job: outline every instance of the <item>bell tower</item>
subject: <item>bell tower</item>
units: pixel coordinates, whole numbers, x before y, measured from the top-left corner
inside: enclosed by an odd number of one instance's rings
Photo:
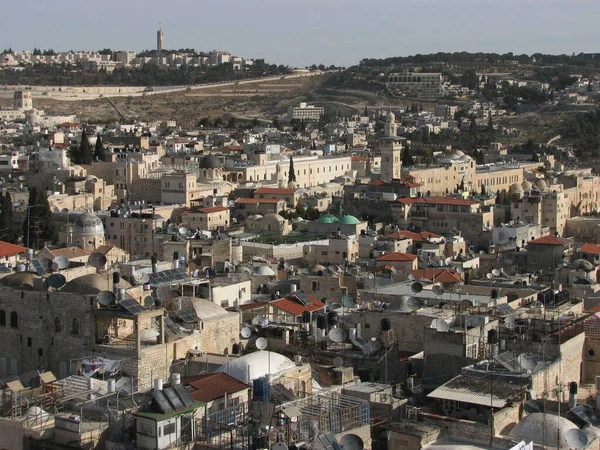
[[[403,138],[397,136],[397,126],[394,114],[390,111],[387,115],[386,122],[384,128],[384,135],[379,140],[379,148],[381,155],[381,179],[385,181],[390,181],[401,178],[401,158],[402,146],[401,141]]]

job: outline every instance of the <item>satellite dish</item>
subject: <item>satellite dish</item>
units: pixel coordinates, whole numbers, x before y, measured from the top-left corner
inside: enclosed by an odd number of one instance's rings
[[[110,306],[114,304],[115,300],[115,295],[110,291],[103,291],[96,295],[96,297],[97,303],[103,306]]]
[[[105,255],[101,253],[97,252],[91,254],[88,258],[88,264],[93,267],[98,268],[104,267],[107,263],[107,259]]]
[[[345,338],[345,333],[343,332],[345,331],[340,328],[332,328],[329,333],[329,337],[332,342],[339,343],[343,342]]]
[[[151,295],[149,295],[145,297],[143,303],[144,301],[144,306],[149,307],[150,307],[154,306],[155,302],[155,300],[153,296]]]
[[[26,270],[26,266],[23,264],[18,264],[16,267],[16,272],[25,272]]]
[[[434,285],[432,288],[433,293],[438,296],[444,295],[443,294],[444,292],[441,286],[439,285]]]
[[[488,273],[486,276],[487,279],[492,279],[494,277],[492,273]]]
[[[53,262],[51,259],[41,258],[43,259],[38,259],[38,263],[39,262],[41,267],[44,272],[45,273],[50,271],[52,267]]]
[[[438,332],[444,332],[449,331],[449,326],[447,322],[442,319],[437,318],[432,321],[432,322],[430,326],[431,328],[435,328]]]
[[[518,356],[517,361],[521,367],[525,370],[531,371],[535,369],[537,362],[532,356],[526,353],[523,353]]]
[[[585,448],[588,444],[589,440],[587,435],[581,429],[577,428],[573,428],[566,431],[564,438],[569,447],[575,449],[581,449]]]
[[[288,450],[288,446],[285,443],[281,442],[276,442],[271,448],[271,450]]]
[[[412,273],[408,275],[408,279],[411,281],[416,281],[417,279],[417,277],[413,274]]]
[[[343,359],[340,357],[336,357],[333,359],[333,363],[334,367],[341,367],[343,364]]]
[[[252,320],[252,324],[256,326],[260,326],[263,327],[268,326],[269,322],[269,320],[267,317],[259,315],[259,316],[254,317]]]
[[[156,342],[156,338],[158,337],[160,333],[155,330],[147,328],[143,330],[142,330],[140,334],[140,341],[147,342]]]
[[[491,273],[492,273],[492,275],[496,277],[501,275],[501,274],[500,270],[496,269],[493,269]]]
[[[57,264],[58,268],[58,270],[62,270],[67,268],[69,265],[69,261],[67,257],[63,256],[58,256],[53,259],[53,262]]]
[[[180,227],[178,231],[179,233],[180,234],[186,236],[189,230],[187,228],[183,227],[181,227],[181,229]]]
[[[261,337],[256,340],[255,344],[257,348],[257,349],[262,350],[266,349],[268,344],[267,338]]]
[[[456,269],[456,272],[460,274],[464,273],[464,268],[462,266],[458,266]]]
[[[411,289],[413,292],[414,293],[420,293],[423,289],[423,284],[420,282],[417,281],[413,283],[412,282]]]
[[[52,271],[55,271],[59,270],[59,267],[57,263],[55,262],[53,262],[51,266]]]
[[[354,434],[347,434],[342,437],[340,441],[341,449],[344,450],[364,450],[364,443],[362,439],[358,435]]]
[[[63,287],[66,283],[66,278],[61,274],[56,273],[58,274],[52,274],[46,279],[47,285],[55,289],[57,289]]]
[[[252,332],[251,328],[247,327],[243,327],[245,328],[242,328],[241,333],[240,333],[243,338],[246,339],[250,338],[252,334]]]
[[[513,317],[507,316],[504,323],[506,328],[509,329],[514,329],[515,327],[515,322]]]
[[[410,310],[415,311],[419,310],[422,308],[422,304],[421,300],[415,297],[410,297],[407,301],[407,306]]]

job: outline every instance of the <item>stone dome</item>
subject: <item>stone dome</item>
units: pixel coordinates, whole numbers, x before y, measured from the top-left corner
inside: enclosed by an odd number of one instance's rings
[[[199,168],[202,169],[219,169],[223,167],[223,165],[219,158],[215,155],[211,153],[205,156],[200,160],[199,164]]]
[[[523,440],[527,442],[533,441],[535,443],[561,449],[568,449],[569,446],[565,438],[568,431],[573,429],[580,430],[574,423],[567,419],[553,414],[537,413],[533,413],[526,416],[513,427],[509,434],[509,436],[517,440]],[[541,441],[545,438],[545,442]]]
[[[258,220],[262,219],[263,216],[259,214],[254,214],[256,215],[251,215],[246,218],[246,220]]]
[[[83,235],[92,234],[104,234],[104,227],[102,222],[99,217],[92,213],[84,213],[77,218],[73,226],[73,230],[74,234],[85,234]]]
[[[345,215],[339,219],[339,223],[342,224],[353,225],[360,224],[360,220],[355,217],[356,216],[349,215]]]
[[[521,183],[522,189],[526,191],[530,191],[532,188],[532,184],[530,181],[526,180],[525,180]]]
[[[317,221],[317,222],[324,223],[333,223],[338,222],[338,221],[337,217],[331,214],[325,214],[318,218]]]
[[[3,285],[12,287],[17,288],[33,289],[34,280],[40,277],[35,274],[30,272],[19,272],[11,274],[5,276],[0,279],[0,283]]]
[[[76,293],[86,295],[96,294],[102,291],[111,290],[113,286],[111,273],[107,274],[92,273],[92,274],[83,275],[68,282],[61,290],[61,292]],[[123,279],[121,279],[119,285],[120,288],[127,288],[132,287],[130,283]]]
[[[275,375],[287,370],[292,369],[296,367],[294,362],[288,358],[278,353],[270,352],[266,351],[258,351],[230,360],[221,366],[216,372],[225,373],[233,377],[246,384],[265,375]]]
[[[255,274],[263,276],[274,276],[275,272],[269,266],[263,265],[258,267],[255,270]]]
[[[281,216],[278,214],[272,213],[268,213],[263,216],[262,220],[264,221],[279,222],[277,223],[284,222],[285,222],[286,219],[285,219]]]
[[[594,270],[594,265],[588,261],[584,259],[578,259],[569,264],[569,268],[579,270],[583,270],[587,272]]]
[[[535,184],[537,188],[541,191],[545,191],[547,187],[547,184],[545,180],[543,179],[538,179]]]
[[[512,194],[522,194],[523,192],[523,187],[518,183],[514,183],[510,186],[509,191],[509,193]]]

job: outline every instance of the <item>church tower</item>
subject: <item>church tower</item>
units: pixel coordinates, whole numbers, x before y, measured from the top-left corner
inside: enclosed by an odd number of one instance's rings
[[[379,139],[379,148],[381,155],[381,180],[388,181],[401,178],[401,157],[402,147],[401,140],[405,139],[397,136],[397,126],[394,114],[390,111],[387,116],[384,128],[384,136]]]

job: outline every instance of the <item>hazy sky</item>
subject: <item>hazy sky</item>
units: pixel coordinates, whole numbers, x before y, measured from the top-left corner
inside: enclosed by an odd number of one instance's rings
[[[600,0],[162,0],[3,0],[0,4],[0,48],[11,47],[16,50],[38,48],[53,48],[58,51],[74,49],[93,50],[104,48],[139,50],[155,48],[157,23],[161,21],[165,35],[165,48],[194,48],[200,51],[225,50],[242,57],[265,58],[268,62],[298,66],[323,63],[349,66],[366,57],[385,57],[444,51],[479,51],[525,53],[541,52],[546,53],[600,52]]]

